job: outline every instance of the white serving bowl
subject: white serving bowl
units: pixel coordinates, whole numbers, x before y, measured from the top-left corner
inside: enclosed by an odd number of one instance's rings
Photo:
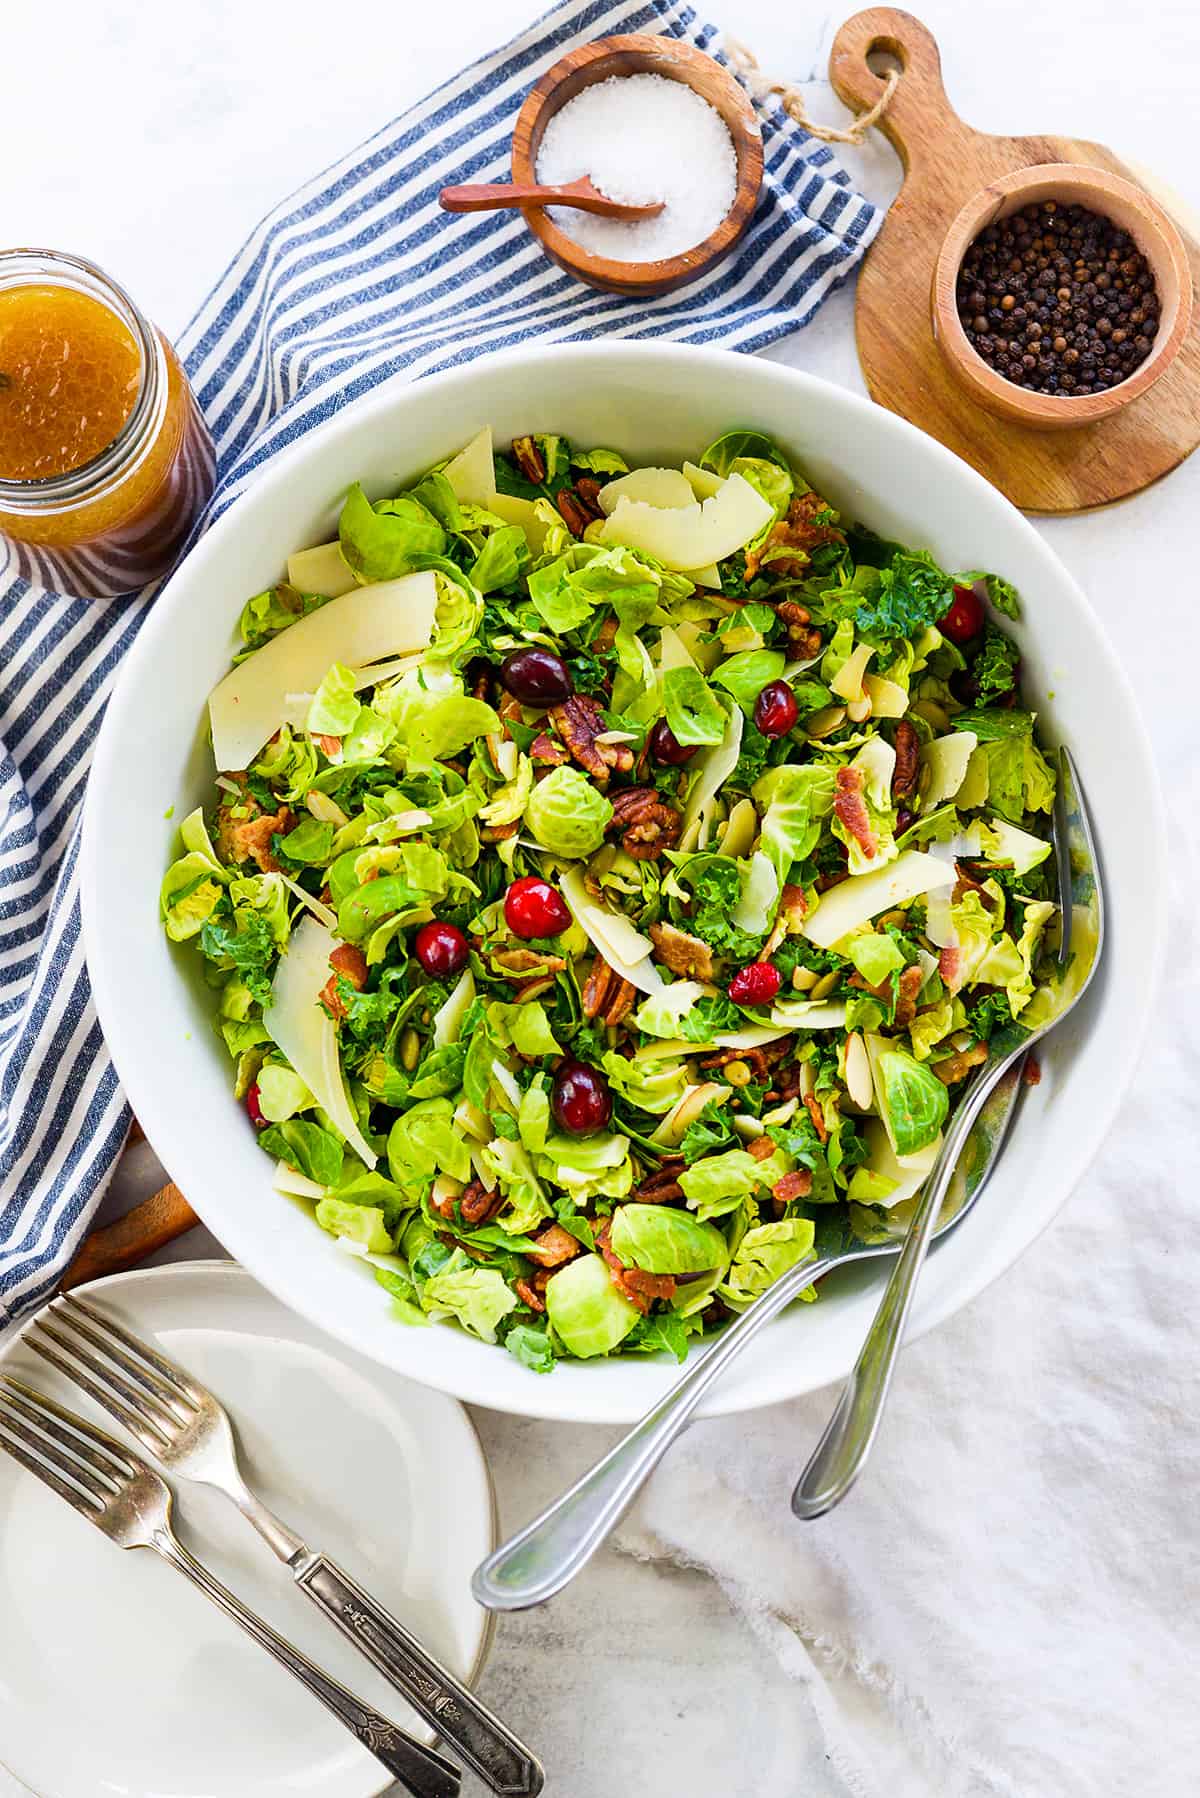
[[[1042,1084],[1025,1094],[1018,1126],[981,1203],[933,1253],[916,1299],[914,1335],[948,1318],[1012,1264],[1054,1216],[1097,1152],[1136,1064],[1165,930],[1165,841],[1162,806],[1150,750],[1122,669],[1082,593],[1030,524],[997,491],[945,449],[890,413],[821,380],[731,352],[616,342],[505,353],[419,383],[390,382],[286,451],[200,542],[159,599],[130,652],[100,736],[86,804],[82,870],[84,937],[101,1023],[133,1109],[170,1174],[230,1252],[288,1305],[378,1362],[472,1402],[527,1415],[610,1423],[634,1420],[671,1384],[674,1364],[635,1358],[564,1364],[542,1377],[453,1327],[412,1328],[394,1322],[386,1292],[294,1203],[273,1192],[272,1171],[231,1092],[231,1062],[211,1025],[212,1001],[192,954],[169,945],[160,927],[156,899],[181,816],[212,797],[204,702],[229,663],[242,601],[278,579],[289,551],[332,536],[341,493],[357,477],[373,495],[393,491],[490,423],[500,444],[523,432],[554,431],[584,445],[613,445],[634,462],[678,463],[733,426],[757,427],[774,437],[838,507],[888,537],[930,548],[944,567],[993,569],[1015,583],[1026,613],[1016,632],[1048,736],[1073,746],[1097,829],[1109,903],[1106,960],[1087,998],[1044,1051]],[[848,1274],[770,1325],[708,1399],[709,1414],[747,1409],[817,1389],[848,1372],[873,1314],[887,1263]]]

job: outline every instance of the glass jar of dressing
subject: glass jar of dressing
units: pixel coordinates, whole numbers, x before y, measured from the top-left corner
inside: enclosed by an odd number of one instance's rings
[[[0,251],[0,531],[10,570],[37,584],[88,598],[107,597],[141,587],[166,574],[213,488],[214,464],[211,440],[183,369],[169,344],[103,270],[80,258],[42,250]]]

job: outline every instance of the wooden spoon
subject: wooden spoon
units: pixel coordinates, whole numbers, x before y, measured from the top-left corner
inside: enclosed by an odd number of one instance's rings
[[[614,201],[595,188],[589,176],[571,183],[557,186],[515,183],[472,184],[442,188],[439,197],[442,208],[452,212],[461,212],[555,205],[569,207],[620,220],[635,220],[653,217],[662,212],[665,201],[641,205]]]

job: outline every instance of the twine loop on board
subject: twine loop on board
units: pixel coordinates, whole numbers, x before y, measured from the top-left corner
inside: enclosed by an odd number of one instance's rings
[[[892,100],[900,79],[900,69],[893,68],[887,73],[883,93],[868,110],[856,116],[851,124],[844,129],[815,123],[808,115],[802,90],[795,84],[773,79],[762,71],[754,54],[737,39],[726,36],[723,46],[730,61],[755,98],[778,95],[784,111],[813,137],[825,142],[860,146],[865,142],[867,132],[880,121]]]

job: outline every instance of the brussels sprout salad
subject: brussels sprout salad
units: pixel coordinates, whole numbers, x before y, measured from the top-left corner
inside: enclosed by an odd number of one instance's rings
[[[245,602],[235,663],[208,702],[216,775],[211,804],[187,816],[160,894],[165,932],[200,956],[247,1128],[276,1163],[275,1185],[372,1269],[404,1324],[450,1320],[542,1373],[561,1358],[667,1351],[678,1357],[800,1261],[898,1230],[933,1162],[951,1104],[998,1032],[1019,1032],[1053,1005],[1050,815],[1055,778],[1020,690],[1014,590],[992,573],[943,570],[926,550],[884,540],[835,512],[776,444],[754,431],[730,432],[682,467],[630,467],[618,452],[536,434],[497,452],[489,431],[389,499],[349,490],[335,541],[296,553],[280,583]]]

